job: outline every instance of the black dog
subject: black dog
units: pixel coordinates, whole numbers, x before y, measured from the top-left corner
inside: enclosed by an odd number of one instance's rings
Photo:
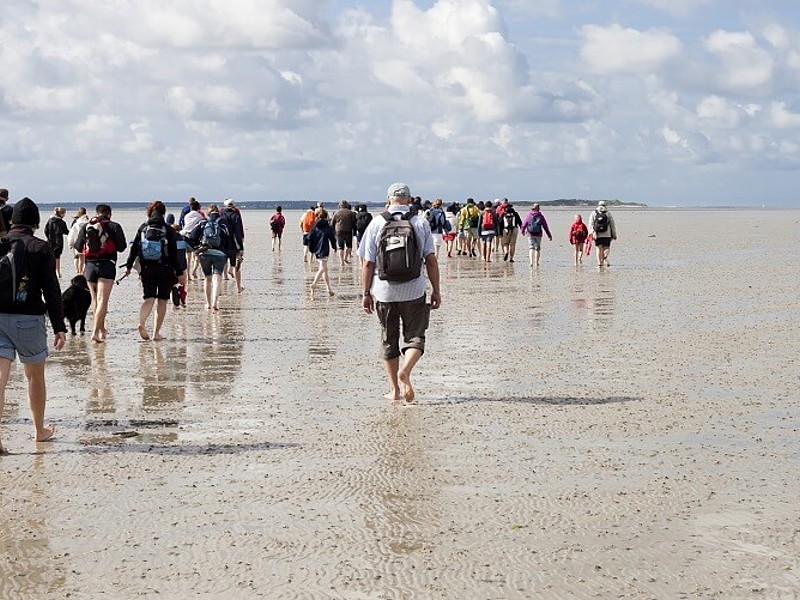
[[[86,278],[82,275],[76,275],[71,281],[71,285],[66,289],[62,295],[62,302],[65,316],[70,323],[72,335],[76,335],[76,323],[80,320],[80,330],[81,334],[85,333],[85,321],[88,310],[91,304],[91,295]]]

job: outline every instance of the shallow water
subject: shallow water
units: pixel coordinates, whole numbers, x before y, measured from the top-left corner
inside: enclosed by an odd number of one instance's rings
[[[78,335],[48,361],[49,417],[58,427],[57,443],[32,444],[21,369],[13,369],[1,437],[14,454],[0,459],[0,549],[0,598],[116,597],[354,598],[719,597],[792,597],[800,587],[796,465],[800,458],[798,378],[797,211],[614,211],[620,234],[607,269],[572,266],[566,233],[574,211],[548,210],[546,214],[557,239],[545,243],[541,268],[528,268],[525,241],[520,239],[516,263],[460,258],[442,259],[443,307],[432,316],[426,353],[416,372],[417,406],[395,407],[380,399],[386,385],[378,352],[378,323],[358,310],[358,270],[330,262],[335,298],[306,292],[315,269],[301,261],[297,213],[290,212],[282,252],[269,250],[267,211],[244,212],[247,232],[243,295],[228,282],[218,315],[203,311],[200,285],[192,282],[187,310],[169,310],[165,342],[141,342],[135,328],[141,289],[132,276],[114,288],[107,343],[99,346]],[[142,215],[121,210],[115,216],[131,236]]]

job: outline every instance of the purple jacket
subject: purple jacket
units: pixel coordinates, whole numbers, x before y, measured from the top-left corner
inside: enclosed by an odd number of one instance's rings
[[[531,235],[528,228],[535,215],[538,215],[542,231],[546,234],[552,242],[552,236],[545,218],[541,212],[537,210],[531,209],[526,216],[522,223],[521,230],[525,236]],[[540,232],[538,236],[542,236]]]

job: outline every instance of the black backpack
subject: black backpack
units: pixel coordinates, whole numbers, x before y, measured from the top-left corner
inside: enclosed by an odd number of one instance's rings
[[[356,231],[363,234],[372,219],[372,215],[368,212],[357,212],[356,217]]]
[[[392,214],[387,211],[382,213],[386,223],[378,236],[377,267],[378,277],[382,280],[393,282],[406,282],[420,277],[423,259],[421,246],[411,222],[412,215],[404,212],[399,220],[395,220]]]
[[[595,214],[594,227],[595,232],[602,233],[607,232],[609,225],[609,220],[608,213],[605,211],[601,212],[596,210]]]
[[[0,240],[0,306],[8,306],[25,301],[25,291],[20,289],[20,283],[27,271],[27,249],[23,240],[19,239],[10,239],[6,237]]]

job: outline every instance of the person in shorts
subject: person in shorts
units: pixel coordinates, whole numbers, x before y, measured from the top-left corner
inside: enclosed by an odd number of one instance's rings
[[[286,223],[284,215],[282,213],[282,206],[278,205],[276,208],[276,212],[270,217],[269,222],[271,231],[272,243],[272,250],[274,253],[277,243],[277,249],[280,253],[282,241],[282,235]]]
[[[334,214],[330,222],[334,232],[337,248],[337,252],[341,266],[350,263],[352,253],[353,239],[356,229],[356,213],[352,210],[346,201],[340,201],[338,210]]]
[[[102,343],[106,340],[108,332],[106,326],[105,321],[109,306],[110,296],[114,286],[117,270],[118,253],[125,251],[128,247],[124,232],[119,224],[111,220],[112,210],[108,204],[97,204],[93,221],[101,222],[107,236],[108,242],[99,253],[95,253],[88,247],[86,237],[87,227],[93,222],[91,220],[80,228],[74,248],[84,254],[85,260],[84,274],[89,284],[94,309],[93,316],[93,329],[91,339],[97,343]]]
[[[430,227],[426,220],[419,216],[409,217],[423,257],[419,277],[405,282],[388,281],[376,276],[380,234],[387,221],[383,215],[377,215],[368,226],[358,250],[363,262],[361,273],[362,291],[362,308],[368,314],[377,313],[382,331],[382,355],[391,390],[384,397],[393,402],[403,399],[409,403],[414,401],[415,393],[411,381],[412,370],[425,351],[425,333],[429,323],[429,313],[431,309],[438,309],[441,303],[438,262],[435,255]],[[408,186],[398,182],[388,188],[388,211],[394,220],[408,212],[412,198]],[[426,275],[422,269],[423,263],[431,286],[430,305],[426,304]],[[402,348],[400,344],[401,325],[403,340]],[[401,354],[404,360],[401,368],[400,363]]]
[[[212,221],[219,221],[221,242],[219,248],[205,247],[198,254],[198,258],[204,277],[204,291],[206,299],[205,310],[219,311],[218,303],[219,299],[222,279],[228,260],[231,235],[224,220],[221,216],[218,206],[213,203],[209,206],[207,220]]]
[[[140,278],[143,290],[143,301],[140,308],[137,330],[143,340],[150,340],[146,325],[155,304],[156,309],[152,339],[157,341],[164,339],[161,330],[175,283],[183,276],[185,267],[180,263],[177,245],[178,234],[165,220],[166,207],[162,201],[156,200],[148,205],[146,212],[148,217],[147,221],[140,226],[132,242],[130,251],[126,264],[126,276],[129,275],[134,263],[138,257],[140,264]],[[161,242],[162,249],[161,256],[157,259],[148,260],[142,253],[142,238],[148,228],[162,231],[164,236]]]
[[[303,256],[304,263],[310,260],[313,260],[314,256],[309,250],[308,243],[308,235],[313,227],[316,220],[315,210],[315,206],[310,206],[308,210],[302,215],[299,225],[302,234]]]
[[[46,396],[45,363],[48,355],[45,316],[47,314],[55,334],[54,349],[59,350],[64,346],[66,335],[60,287],[55,272],[55,257],[47,242],[34,236],[33,232],[39,227],[40,217],[37,205],[28,198],[24,198],[14,205],[7,237],[16,247],[24,246],[26,267],[23,275],[17,278],[15,295],[11,289],[7,295],[0,292],[0,421],[3,413],[6,392],[12,364],[17,357],[23,365],[27,383],[28,399],[34,427],[34,438],[38,443],[52,440],[56,428],[44,423]],[[0,455],[8,453],[0,438]]]
[[[607,209],[606,202],[601,200],[591,216],[589,228],[592,232],[596,249],[597,265],[598,268],[611,266],[608,260],[612,240],[617,240],[617,232],[614,219],[610,212]]]
[[[540,211],[540,205],[535,203],[523,221],[521,228],[524,235],[528,236],[529,244],[529,262],[531,267],[538,267],[540,263],[541,249],[541,243],[544,232],[547,235],[549,240],[552,241],[552,236],[547,222],[544,216]]]

